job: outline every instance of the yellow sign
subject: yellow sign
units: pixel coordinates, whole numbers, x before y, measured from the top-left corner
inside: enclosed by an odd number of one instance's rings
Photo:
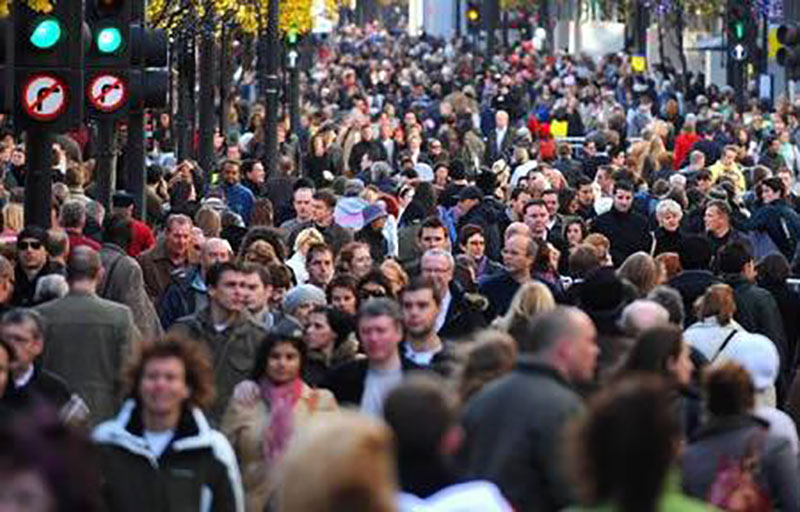
[[[777,27],[773,27],[769,29],[768,38],[768,59],[775,59],[778,51],[783,45],[778,41],[777,36]]]
[[[635,56],[631,56],[631,67],[634,72],[639,73],[644,73],[647,69],[647,60],[645,56],[633,55]]]

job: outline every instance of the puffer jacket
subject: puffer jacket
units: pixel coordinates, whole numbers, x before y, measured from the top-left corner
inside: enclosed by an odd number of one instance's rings
[[[107,509],[119,512],[161,511],[244,512],[244,499],[239,471],[233,450],[224,436],[211,428],[202,412],[198,408],[184,409],[173,438],[159,458],[153,453],[143,435],[141,412],[135,400],[127,400],[116,417],[100,425],[93,431],[92,439],[99,447],[99,458],[101,473],[103,477],[102,492]]]

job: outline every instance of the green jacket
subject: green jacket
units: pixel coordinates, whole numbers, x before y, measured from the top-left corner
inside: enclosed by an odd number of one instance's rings
[[[206,345],[212,356],[215,374],[216,388],[216,399],[207,415],[215,426],[220,422],[235,387],[241,381],[249,378],[255,362],[255,355],[259,345],[266,335],[267,330],[251,318],[248,313],[243,313],[238,319],[221,332],[217,332],[211,319],[210,307],[206,307],[195,314],[177,320],[170,330],[200,341]]]
[[[119,405],[119,377],[122,366],[133,353],[140,340],[140,334],[134,323],[131,310],[126,306],[100,298],[94,294],[71,291],[67,296],[38,306],[36,310],[44,317],[46,324],[44,352],[42,358],[43,367],[65,379],[70,386],[86,403],[90,411],[90,422],[95,424],[114,415]]]

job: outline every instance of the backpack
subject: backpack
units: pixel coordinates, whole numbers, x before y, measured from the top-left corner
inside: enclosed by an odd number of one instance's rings
[[[772,510],[770,495],[757,483],[757,475],[759,471],[759,453],[763,445],[766,435],[766,430],[761,430],[753,435],[750,439],[744,456],[739,459],[724,457],[721,461],[710,487],[707,501],[720,509],[732,512],[767,512]]]

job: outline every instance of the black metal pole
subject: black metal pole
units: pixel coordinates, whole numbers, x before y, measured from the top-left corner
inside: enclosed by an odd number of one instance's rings
[[[194,128],[193,117],[194,103],[193,99],[194,75],[193,52],[190,51],[190,47],[193,43],[193,37],[187,34],[182,34],[178,46],[180,53],[178,60],[179,71],[178,78],[178,109],[175,121],[177,135],[176,139],[178,150],[178,159],[182,161],[189,158],[193,158],[193,149],[192,145]]]
[[[51,225],[51,200],[53,153],[52,147],[55,136],[49,131],[38,128],[32,128],[27,131],[27,148],[28,170],[25,182],[24,215],[26,225],[34,225],[48,229]]]
[[[280,45],[278,29],[279,0],[269,0],[268,23],[266,33],[266,65],[265,88],[266,101],[265,134],[266,143],[264,161],[264,165],[268,175],[275,175],[277,168],[278,145],[277,134],[280,85],[279,75],[280,57]]]
[[[497,26],[498,0],[487,0],[484,5],[486,5],[487,9],[484,25],[486,30],[486,66],[491,66],[495,51],[495,33]]]
[[[108,210],[111,204],[111,196],[114,185],[114,120],[103,119],[97,121],[97,141],[96,164],[94,178],[96,189],[96,195],[95,199]]]
[[[455,12],[455,27],[456,37],[460,38],[462,34],[462,27],[461,0],[455,0],[454,4]]]
[[[228,114],[228,103],[227,99],[228,95],[228,85],[227,81],[228,65],[228,37],[230,33],[226,23],[222,23],[221,27],[219,68],[220,78],[219,86],[220,96],[220,109],[219,128],[221,136],[227,136]]]
[[[145,219],[145,194],[144,196],[146,174],[145,169],[145,144],[144,121],[144,110],[136,108],[130,111],[128,118],[128,137],[126,149],[126,189],[134,197],[134,213],[138,218]],[[144,4],[143,0],[138,0],[133,3],[134,18],[144,24]]]
[[[287,54],[288,65],[289,69],[289,103],[291,130],[299,139],[301,126],[300,119],[299,77],[299,54],[295,49],[291,49]]]
[[[210,173],[216,169],[216,165],[213,144],[215,124],[214,117],[215,96],[214,91],[214,55],[215,43],[210,20],[205,20],[203,29],[200,37],[199,60],[199,77],[200,81],[199,94],[199,115],[198,119],[199,129],[199,165],[206,173]]]

